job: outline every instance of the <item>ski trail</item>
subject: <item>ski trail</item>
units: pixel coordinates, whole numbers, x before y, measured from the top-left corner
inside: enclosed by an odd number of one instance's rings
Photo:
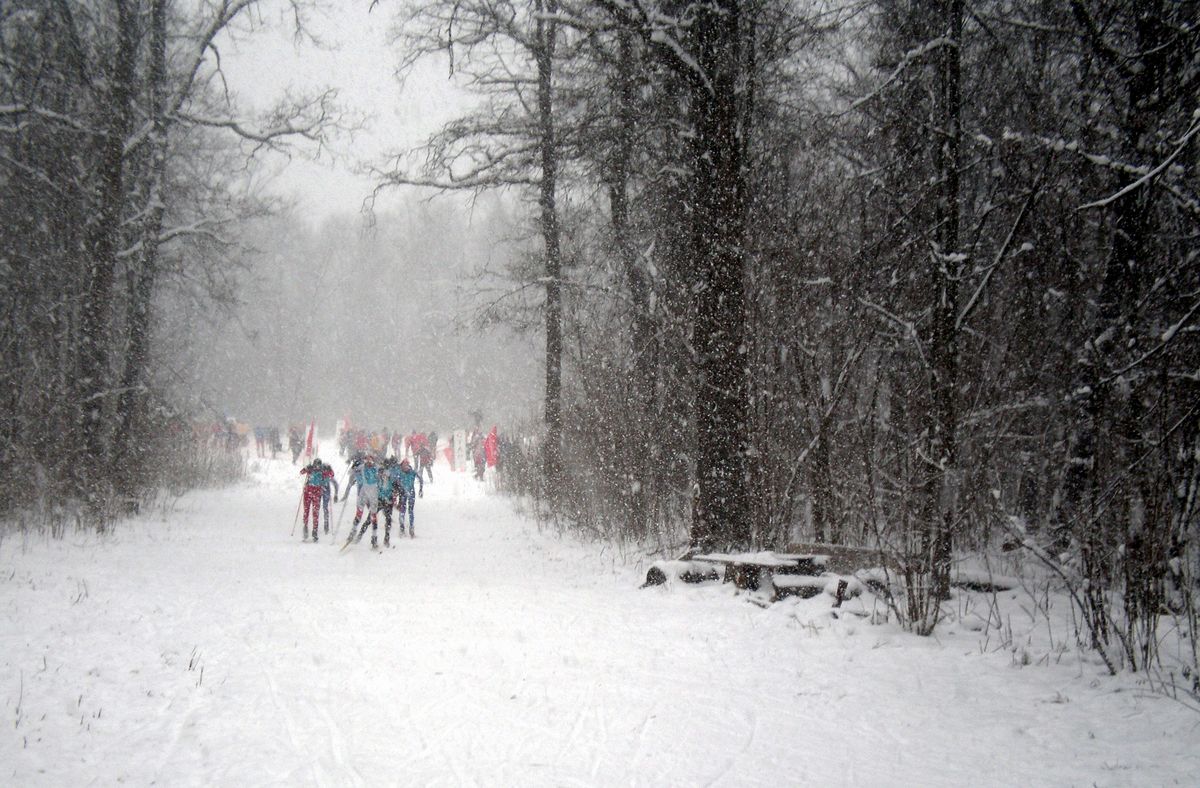
[[[157,774],[168,774],[168,766],[173,763],[184,733],[191,724],[195,706],[189,702],[189,708],[177,719],[172,727],[171,737],[165,748],[161,757],[158,762]]]
[[[297,735],[295,721],[289,708],[281,702],[276,683],[271,670],[266,665],[266,661],[262,659],[260,669],[262,674],[266,679],[272,703],[282,716],[284,724],[292,750],[292,754],[299,759],[303,753],[303,747]]]
[[[589,715],[593,710],[596,685],[593,681],[588,685],[582,698],[577,698],[573,703],[575,711],[570,729],[552,762],[555,767],[563,766],[569,755],[579,752],[582,735],[587,724]],[[592,762],[590,771],[594,772],[596,768],[598,759],[594,748],[588,748],[592,750]]]
[[[309,707],[322,721],[325,729],[328,734],[328,740],[334,763],[340,771],[348,775],[350,779],[350,783],[355,786],[365,786],[368,782],[349,759],[345,741],[340,729],[323,703],[310,703]]]
[[[0,737],[0,763],[11,785],[172,784],[372,786],[377,785],[832,785],[1191,785],[1200,771],[1200,742],[1191,711],[1144,695],[1127,677],[1110,678],[1089,662],[1021,668],[1006,653],[978,655],[977,634],[947,631],[935,642],[867,621],[828,621],[828,599],[786,601],[761,610],[719,583],[639,591],[644,571],[606,559],[600,549],[542,529],[463,474],[439,473],[419,505],[422,539],[403,539],[381,560],[360,544],[343,559],[288,538],[298,481],[289,462],[257,461],[252,482],[190,495],[175,512],[128,522],[110,540],[0,552],[20,573],[0,573],[0,679],[0,693],[24,700],[18,729]],[[199,643],[203,681],[186,656]]]
[[[636,734],[630,760],[631,766],[636,770],[644,758],[648,756],[646,739],[649,731],[658,714],[658,705],[657,701],[650,704],[649,709],[645,712],[636,728]]]
[[[599,746],[593,748],[591,769],[588,774],[595,780],[598,776],[606,755],[610,750],[610,734],[607,710],[603,703],[598,703],[593,700],[591,703],[595,716],[597,728],[597,739]],[[597,683],[593,682],[590,690],[594,696]]]

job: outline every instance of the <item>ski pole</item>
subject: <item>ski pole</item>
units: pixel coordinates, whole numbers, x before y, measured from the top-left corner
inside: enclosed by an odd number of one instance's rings
[[[303,505],[304,497],[304,491],[302,488],[300,501],[298,504],[294,520],[291,536],[294,537],[295,528],[298,523],[300,514],[301,506]]]
[[[331,537],[331,541],[336,541],[337,536],[340,531],[340,527],[343,520],[348,503],[349,494],[348,491],[343,500],[343,505],[339,513],[339,517],[334,530],[333,536]]]

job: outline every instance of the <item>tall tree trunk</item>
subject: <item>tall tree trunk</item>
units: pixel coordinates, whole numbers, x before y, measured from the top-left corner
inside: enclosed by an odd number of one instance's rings
[[[944,35],[955,44],[940,48],[937,125],[942,133],[935,152],[935,167],[940,185],[936,209],[937,246],[930,258],[932,291],[935,297],[929,343],[932,369],[932,408],[929,467],[925,522],[926,536],[923,553],[931,557],[931,580],[935,595],[930,610],[933,617],[922,623],[931,631],[937,620],[938,601],[948,596],[957,491],[957,395],[959,371],[959,345],[957,323],[959,304],[958,284],[963,266],[959,237],[961,121],[960,69],[962,34],[963,0],[943,0],[941,9]]]
[[[817,427],[818,432],[812,455],[812,491],[814,538],[818,542],[842,543],[843,536],[835,515],[828,420],[822,418]]]
[[[745,345],[745,241],[743,141],[739,124],[738,79],[741,67],[741,1],[721,0],[696,6],[693,29],[697,70],[691,81],[693,195],[692,240],[697,270],[694,290],[695,310],[692,332],[697,370],[694,416],[698,443],[696,461],[697,493],[693,515],[691,542],[702,549],[748,548],[751,536],[747,488],[747,433],[750,408],[747,379],[749,354]]]
[[[628,451],[636,455],[629,458],[628,467],[632,486],[630,514],[633,533],[643,537],[646,533],[647,499],[649,492],[649,457],[653,450],[650,423],[657,377],[652,351],[654,335],[647,278],[638,263],[629,223],[628,184],[633,145],[635,87],[632,36],[628,28],[619,31],[616,87],[617,109],[616,142],[609,172],[609,194],[611,221],[617,248],[633,307],[632,323],[633,383],[627,390],[627,411],[635,417]]]
[[[110,339],[110,314],[125,192],[124,175],[124,146],[131,126],[135,71],[138,41],[136,8],[127,0],[113,0],[117,13],[117,46],[112,70],[108,76],[109,90],[103,122],[103,136],[95,197],[96,209],[93,226],[87,236],[88,282],[82,311],[79,386],[81,409],[81,435],[85,456],[80,466],[82,486],[93,508],[101,504],[101,494],[107,487],[104,417],[108,386]]]
[[[541,164],[540,195],[541,223],[546,255],[545,267],[546,291],[545,315],[546,323],[545,400],[544,404],[546,429],[543,457],[543,473],[550,495],[555,497],[561,488],[562,458],[561,372],[563,347],[562,328],[562,266],[556,192],[559,160],[553,112],[553,63],[557,33],[557,23],[546,18],[557,11],[557,0],[536,0],[536,31],[537,95]]]
[[[149,151],[145,192],[146,202],[138,269],[128,308],[129,336],[118,408],[117,453],[117,471],[120,476],[120,495],[132,500],[144,478],[143,467],[146,459],[139,449],[145,445],[147,426],[147,381],[152,303],[158,270],[159,242],[165,211],[162,191],[165,182],[167,162],[166,75],[166,0],[152,0],[147,81],[147,95],[151,118],[151,131],[147,142]]]

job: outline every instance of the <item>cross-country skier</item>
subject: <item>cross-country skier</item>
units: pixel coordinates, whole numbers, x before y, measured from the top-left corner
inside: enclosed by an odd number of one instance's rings
[[[288,432],[289,448],[292,454],[292,464],[295,465],[303,448],[303,441],[299,427],[293,424],[289,428]]]
[[[352,464],[350,481],[347,486],[347,496],[356,484],[359,488],[356,506],[356,512],[347,543],[360,541],[365,534],[368,523],[372,526],[372,547],[377,546],[378,508],[378,499],[380,475],[374,456],[368,453],[356,467]],[[357,530],[365,509],[367,516],[363,522],[361,531]]]
[[[429,459],[427,463],[423,464],[422,471],[428,471],[430,484],[433,480],[433,466],[436,461],[438,441],[438,432],[431,431],[428,436],[427,442],[428,454]]]
[[[427,469],[432,483],[432,476],[433,450],[431,449],[428,437],[423,433],[417,433],[415,453],[415,463],[416,471],[419,476],[423,476]]]
[[[483,434],[478,430],[474,430],[468,439],[468,449],[474,468],[474,475],[476,479],[482,481],[485,477],[485,453],[483,443]]]
[[[410,538],[415,537],[414,524],[416,497],[423,497],[423,481],[421,477],[412,467],[408,459],[404,459],[394,471],[395,476],[399,484],[397,491],[397,513],[399,532],[403,536],[405,512],[408,513]]]
[[[318,534],[323,487],[328,484],[327,479],[332,476],[332,469],[322,463],[318,458],[314,458],[312,462],[301,469],[300,474],[305,477],[305,485],[303,495],[304,523],[304,541],[308,540],[308,526],[311,509],[312,519],[312,542],[318,542]]]
[[[378,508],[383,513],[385,521],[384,547],[390,547],[390,536],[392,525],[392,514],[394,502],[399,486],[399,474],[394,457],[388,457],[383,462],[380,472],[378,499]],[[403,533],[403,523],[401,522],[400,527]]]
[[[332,485],[332,500],[336,503],[338,499],[339,491],[339,486],[335,476],[335,471],[328,463],[322,463],[327,473],[323,478],[322,493],[322,507],[325,518],[324,532],[328,535],[331,519],[331,510],[330,506],[331,490]],[[321,461],[314,458],[314,464]]]

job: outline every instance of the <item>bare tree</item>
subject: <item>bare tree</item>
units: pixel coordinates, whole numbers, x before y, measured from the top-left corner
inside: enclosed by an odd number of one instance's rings
[[[72,219],[50,232],[34,213],[26,235],[14,239],[13,248],[27,247],[31,274],[51,261],[33,241],[39,232],[59,236],[62,253],[71,263],[57,289],[69,320],[56,338],[64,359],[73,359],[59,389],[76,414],[70,427],[55,421],[53,431],[64,439],[58,456],[73,488],[82,491],[101,528],[115,495],[131,503],[141,493],[136,466],[144,462],[133,449],[147,437],[137,420],[146,413],[153,325],[152,304],[162,270],[160,249],[196,250],[213,239],[220,218],[202,212],[233,199],[228,190],[245,186],[210,170],[213,202],[197,202],[180,212],[172,193],[187,186],[187,160],[209,132],[227,134],[231,143],[248,142],[247,155],[302,139],[318,143],[338,121],[330,93],[284,102],[260,122],[242,116],[220,88],[220,66],[215,54],[215,38],[259,4],[254,0],[220,0],[173,13],[169,1],[117,0],[99,5],[59,0],[4,18],[6,41],[19,42],[20,50],[4,60],[4,117],[14,122],[2,128],[5,170],[29,179],[29,187],[60,202],[53,214]],[[73,144],[65,172],[47,171],[45,153]],[[14,371],[39,369],[36,350],[18,351],[14,345]],[[15,442],[30,428],[27,424],[9,432]]]
[[[557,72],[559,62],[577,45],[567,39],[557,20],[562,8],[557,0],[535,0],[527,5],[481,0],[468,3],[440,2],[416,8],[401,22],[396,40],[404,47],[403,66],[408,68],[420,58],[442,53],[449,54],[451,68],[484,98],[483,109],[447,124],[426,146],[422,172],[415,172],[399,158],[392,167],[379,172],[381,188],[402,185],[424,186],[444,191],[516,188],[535,190],[543,252],[541,279],[544,289],[545,370],[543,476],[552,498],[561,488],[562,440],[563,269],[560,202],[564,160],[572,157],[567,111],[555,105],[566,102]]]

